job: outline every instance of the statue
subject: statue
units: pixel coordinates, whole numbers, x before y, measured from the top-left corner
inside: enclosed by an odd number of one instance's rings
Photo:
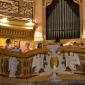
[[[57,57],[59,62],[58,65],[57,69],[57,73],[63,73],[64,72],[66,68],[65,63],[66,61],[63,53],[57,52]]]
[[[32,67],[34,70],[35,71],[33,72],[40,73],[41,68],[43,70],[44,70],[43,63],[44,55],[42,53],[41,55],[39,54],[35,56],[34,56],[33,60]]]
[[[9,69],[8,67],[9,73],[9,77],[16,77],[17,65],[18,67],[19,62],[16,57],[10,57],[9,60]]]
[[[65,54],[66,62],[66,67],[70,67],[68,68],[72,71],[77,70],[76,67],[76,66],[80,66],[80,62],[79,57],[77,53],[70,52],[69,54],[70,54],[69,56],[66,52]]]
[[[51,56],[50,55],[46,55],[45,59],[44,60],[44,69],[46,73],[48,73],[52,72],[52,69],[50,64],[51,62],[50,63],[51,59]]]

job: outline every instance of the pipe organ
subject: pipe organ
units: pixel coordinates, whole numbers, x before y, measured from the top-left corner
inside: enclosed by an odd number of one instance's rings
[[[47,11],[46,16],[46,37],[49,41],[50,38],[52,40],[58,38],[62,39],[75,38],[79,38],[80,36],[80,18],[79,5],[73,2],[73,0],[53,0],[53,3],[49,6],[47,8],[46,13]]]

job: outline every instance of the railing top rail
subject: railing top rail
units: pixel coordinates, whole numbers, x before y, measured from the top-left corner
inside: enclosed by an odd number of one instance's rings
[[[70,52],[81,53],[85,54],[85,46],[63,46],[59,48],[58,47],[57,51],[64,52]]]
[[[29,58],[35,56],[33,55],[42,54],[47,54],[49,50],[47,48],[43,48],[39,49],[41,48],[32,50],[28,51],[30,52],[25,53],[12,51],[7,49],[1,48],[0,49],[0,54],[5,55],[11,57],[9,56],[13,56],[19,58]]]

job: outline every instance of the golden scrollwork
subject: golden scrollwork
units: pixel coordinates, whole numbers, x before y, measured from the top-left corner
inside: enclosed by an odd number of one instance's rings
[[[8,16],[18,17],[25,18],[31,18],[32,20],[34,13],[34,1],[32,0],[26,1],[28,0],[23,1],[25,0],[20,1],[22,0],[0,0],[0,14]]]
[[[73,0],[75,3],[80,4],[81,0]]]
[[[6,27],[1,27],[0,30],[0,37],[4,37],[5,38],[9,37],[15,39],[15,38],[18,39],[27,39],[32,40],[34,38],[33,33],[34,35],[34,31],[32,30],[23,30],[17,29],[13,29]],[[30,36],[31,34],[31,38]]]
[[[85,47],[81,46],[77,47],[78,46],[64,46],[59,48],[58,47],[57,51],[62,52],[69,52],[80,53],[85,54]]]
[[[50,64],[51,68],[55,69],[55,67],[56,69],[59,63],[59,61],[57,57],[57,56],[53,56],[52,58],[51,56]]]
[[[38,74],[34,74],[32,71],[32,61],[33,57],[36,57],[34,56],[40,54],[38,55],[43,54],[44,54],[45,58],[48,53],[48,49],[44,48],[40,49],[36,49],[29,51],[31,52],[26,53],[16,52],[9,50],[1,48],[0,49],[0,77],[2,75],[3,76],[7,76],[8,77],[9,76],[9,72],[8,68],[9,64],[9,59],[11,56],[17,58],[18,62],[19,60],[19,65],[17,67],[18,71],[17,69],[16,76],[18,78],[23,78],[24,79],[32,77],[36,75]]]
[[[52,2],[54,0],[44,0],[44,4],[45,6],[49,6]]]

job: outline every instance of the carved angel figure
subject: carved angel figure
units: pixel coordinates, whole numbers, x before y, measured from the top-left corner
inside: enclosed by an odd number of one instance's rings
[[[8,67],[9,73],[9,77],[16,77],[17,65],[18,67],[19,62],[16,57],[10,57],[9,60],[9,69]]]

